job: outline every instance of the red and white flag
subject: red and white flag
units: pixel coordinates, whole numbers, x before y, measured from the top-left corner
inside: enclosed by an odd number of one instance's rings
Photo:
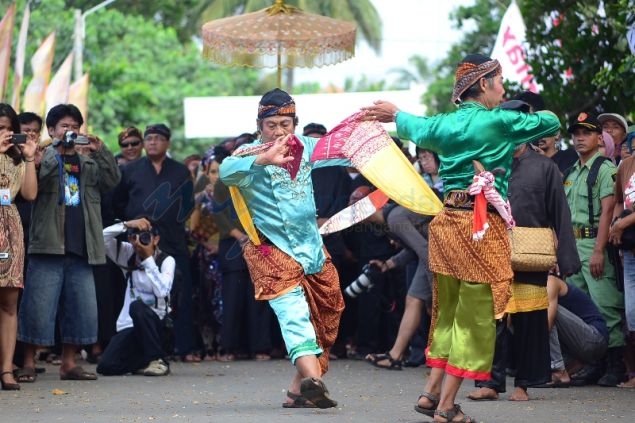
[[[30,16],[30,2],[27,2],[24,12],[21,25],[18,39],[14,69],[14,78],[13,87],[12,106],[18,113],[20,109],[21,93],[22,84],[24,76],[25,59],[27,39]]]
[[[0,22],[0,101],[4,101],[10,66],[10,61],[12,41],[12,36],[15,13],[15,3],[12,3],[7,10],[5,15]]]
[[[41,44],[31,60],[31,65],[33,72],[33,77],[25,90],[23,110],[33,112],[43,117],[45,103],[45,98],[46,90],[50,77],[52,64],[54,56],[55,38],[55,32],[51,32]]]
[[[540,91],[540,87],[537,83],[533,75],[530,67],[526,60],[526,54],[524,46],[526,38],[526,28],[519,8],[515,1],[512,2],[503,16],[495,44],[492,52],[491,57],[498,60],[502,66],[503,76],[506,80],[519,83],[525,89],[536,93]]]

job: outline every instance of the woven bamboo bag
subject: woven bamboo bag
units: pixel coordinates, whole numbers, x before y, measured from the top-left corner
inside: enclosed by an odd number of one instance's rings
[[[512,269],[516,271],[533,272],[545,272],[550,270],[556,263],[556,251],[554,231],[550,228],[514,227],[509,231],[512,254]]]

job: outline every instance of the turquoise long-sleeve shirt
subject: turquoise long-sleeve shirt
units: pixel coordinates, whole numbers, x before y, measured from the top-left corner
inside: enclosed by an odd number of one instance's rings
[[[227,185],[237,186],[244,198],[256,228],[277,247],[300,263],[306,274],[315,274],[321,270],[325,261],[321,236],[318,231],[311,175],[312,168],[337,165],[350,166],[350,161],[338,159],[310,162],[310,158],[318,139],[309,137],[298,136],[304,147],[301,163],[295,180],[291,179],[287,170],[275,165],[255,165],[256,156],[234,157],[225,158],[220,166],[220,178]],[[259,140],[242,148],[262,143]]]
[[[436,152],[440,159],[439,175],[444,180],[444,193],[454,190],[466,190],[472,182],[474,174],[473,160],[479,160],[486,170],[490,171],[496,168],[503,168],[507,173],[495,175],[495,187],[504,199],[507,194],[507,180],[510,176],[513,153],[515,146],[555,134],[561,125],[555,116],[545,113],[530,114],[521,112],[496,108],[490,110],[478,102],[464,102],[454,112],[427,117],[419,117],[403,112],[397,112],[396,123],[399,137],[411,140],[420,147]]]

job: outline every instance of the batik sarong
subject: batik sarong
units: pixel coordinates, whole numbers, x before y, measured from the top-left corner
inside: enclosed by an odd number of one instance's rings
[[[340,288],[338,274],[331,261],[330,255],[325,250],[326,260],[322,269],[318,274],[305,275],[302,267],[299,263],[276,247],[269,244],[262,244],[257,247],[249,242],[244,247],[243,254],[248,267],[255,290],[255,298],[259,300],[269,300],[288,293],[299,285],[303,287],[311,316],[311,322],[315,330],[319,347],[324,351],[319,358],[322,374],[327,373],[329,362],[329,351],[336,339],[341,315],[344,308],[344,303]],[[287,346],[288,350],[294,346]]]

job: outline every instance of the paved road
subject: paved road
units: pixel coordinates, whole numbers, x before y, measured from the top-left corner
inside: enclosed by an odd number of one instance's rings
[[[391,371],[374,368],[361,361],[343,360],[334,361],[325,379],[332,397],[340,403],[338,408],[326,410],[304,409],[281,409],[281,403],[294,368],[286,361],[274,360],[269,362],[239,361],[232,363],[209,362],[198,364],[173,363],[171,376],[154,378],[141,376],[103,377],[91,382],[60,381],[55,366],[47,366],[47,372],[39,375],[36,384],[23,384],[20,392],[0,391],[0,423],[95,422],[99,423],[164,422],[246,423],[257,422],[295,423],[316,422],[384,423],[389,422],[416,423],[430,421],[427,417],[413,411],[413,406],[425,382],[426,368]],[[508,379],[508,392],[495,402],[474,402],[463,399],[472,386],[472,381],[465,381],[459,396],[465,411],[485,423],[535,422],[578,423],[635,422],[635,390],[593,387],[561,389],[531,389],[532,402],[520,403],[506,401],[512,381]]]

